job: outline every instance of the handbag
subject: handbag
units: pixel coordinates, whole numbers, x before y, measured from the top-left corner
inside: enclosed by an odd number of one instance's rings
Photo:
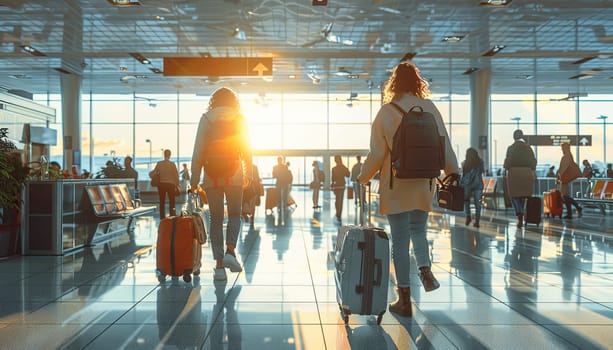
[[[160,177],[160,173],[156,171],[149,174],[151,179],[151,185],[152,187],[156,187],[159,185]]]
[[[566,184],[582,176],[582,173],[579,167],[576,163],[572,162],[572,163],[560,176],[560,180],[562,184]]]
[[[457,174],[449,174],[442,181],[438,178],[436,178],[438,190],[437,195],[437,203],[439,207],[455,211],[464,211],[464,188],[460,185],[458,180],[459,178]]]

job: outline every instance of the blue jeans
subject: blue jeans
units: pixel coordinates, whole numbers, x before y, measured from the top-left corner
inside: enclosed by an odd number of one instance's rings
[[[514,209],[516,215],[524,215],[524,212],[526,197],[512,197],[512,205]]]
[[[468,217],[471,215],[470,206],[470,200],[472,196],[474,202],[475,208],[475,222],[479,222],[480,219],[481,207],[482,188],[474,188],[464,187],[464,207],[466,216]]]
[[[223,186],[219,187],[211,187],[205,189],[209,204],[210,216],[210,238],[214,260],[222,260],[224,255],[223,238],[224,206],[224,195],[227,204],[228,218],[228,223],[226,229],[226,244],[230,244],[236,246],[241,226],[242,190],[242,186]]]
[[[290,184],[276,184],[277,194],[277,208],[278,210],[285,209],[288,203],[290,188]]]
[[[392,242],[392,258],[396,275],[397,287],[401,288],[410,287],[410,270],[409,243],[412,242],[413,246],[413,250],[418,267],[431,266],[428,243],[426,237],[428,212],[420,210],[414,210],[395,214],[387,215],[388,221],[390,225]]]

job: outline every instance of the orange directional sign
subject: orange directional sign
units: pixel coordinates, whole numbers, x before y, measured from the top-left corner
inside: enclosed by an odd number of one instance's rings
[[[272,76],[272,58],[214,58],[208,57],[204,58],[190,57],[179,57],[171,58],[164,58],[164,65],[163,74],[166,76]]]

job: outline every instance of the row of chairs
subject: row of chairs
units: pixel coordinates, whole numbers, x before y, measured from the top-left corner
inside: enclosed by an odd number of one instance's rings
[[[92,206],[93,212],[96,217],[101,217],[105,218],[114,217],[132,217],[148,213],[155,212],[156,206],[141,206],[140,200],[134,199],[131,196],[126,183],[120,184],[110,184],[86,186],[85,189]]]

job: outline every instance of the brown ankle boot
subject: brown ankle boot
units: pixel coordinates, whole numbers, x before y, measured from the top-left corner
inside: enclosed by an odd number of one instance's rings
[[[518,215],[517,216],[518,220],[517,224],[517,228],[522,228],[523,226],[523,216],[524,215],[520,214]]]
[[[402,288],[396,288],[398,296],[397,300],[389,305],[389,311],[404,317],[412,317],[412,309],[410,291],[410,287]]]
[[[437,289],[441,286],[437,280],[434,276],[429,266],[424,266],[419,268],[420,272],[419,277],[426,292],[429,292]]]

